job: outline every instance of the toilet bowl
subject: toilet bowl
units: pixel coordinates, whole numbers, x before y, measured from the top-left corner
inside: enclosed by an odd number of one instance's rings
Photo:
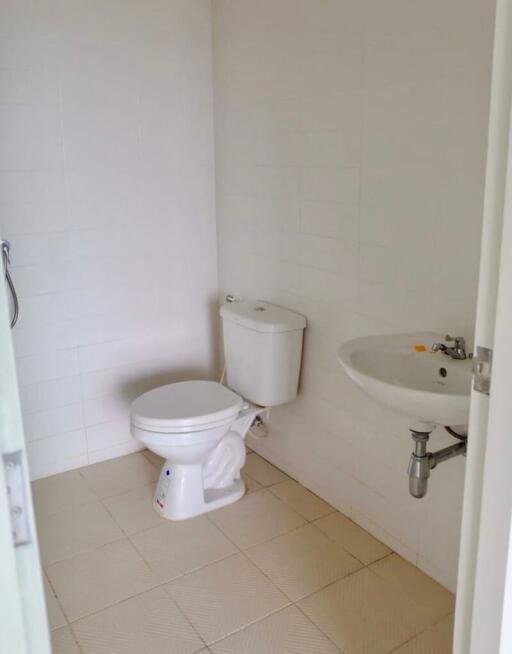
[[[264,409],[245,401],[236,393],[216,382],[206,381],[187,381],[159,387],[140,396],[132,405],[131,420],[132,435],[150,450],[165,458],[153,501],[155,510],[167,519],[180,520],[193,517],[237,501],[245,494],[245,486],[240,474],[246,458],[244,438],[253,420]]]
[[[165,518],[175,520],[190,518],[234,502],[243,496],[245,488],[240,472],[245,462],[245,437],[255,417],[267,408],[293,401],[297,395],[305,318],[299,314],[266,302],[246,300],[224,304],[220,309],[223,327],[226,381],[227,386],[211,381],[187,381],[155,388],[136,399],[132,405],[131,430],[133,436],[150,450],[165,458],[154,498],[154,508]]]

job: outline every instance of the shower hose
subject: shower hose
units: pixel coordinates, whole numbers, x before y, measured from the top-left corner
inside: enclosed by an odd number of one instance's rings
[[[13,315],[10,324],[11,329],[14,327],[18,319],[19,313],[19,304],[15,288],[8,268],[10,261],[9,254],[10,256],[10,245],[8,241],[0,241],[6,281],[11,293],[13,305]]]

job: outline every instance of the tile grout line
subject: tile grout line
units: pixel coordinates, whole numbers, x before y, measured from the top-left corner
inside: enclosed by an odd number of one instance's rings
[[[298,515],[305,523],[269,539],[242,549],[211,517],[209,513],[204,514],[210,524],[218,530],[235,549],[235,552],[226,555],[180,574],[175,577],[161,581],[150,587],[85,615],[70,620],[46,572],[47,568],[62,562],[71,560],[76,557],[92,553],[122,540],[126,540],[144,563],[146,568],[153,574],[153,569],[133,542],[131,538],[161,526],[155,525],[130,534],[122,527],[106,504],[109,499],[122,496],[142,487],[156,483],[153,481],[139,484],[135,487],[103,498],[91,487],[79,468],[78,473],[96,499],[81,505],[81,507],[98,500],[123,535],[98,547],[78,553],[70,557],[42,566],[49,587],[62,611],[66,624],[53,630],[68,627],[80,651],[82,650],[76,638],[73,627],[78,621],[100,613],[108,609],[150,592],[160,587],[175,605],[179,612],[199,638],[206,648],[219,642],[291,606],[295,606],[307,620],[315,626],[329,641],[333,642],[314,620],[306,614],[299,604],[306,599],[363,570],[367,569],[385,582],[387,580],[371,570],[371,566],[396,554],[390,547],[388,553],[368,563],[364,562],[316,525],[315,523],[331,515],[338,513],[350,520],[346,515],[334,508],[328,513],[309,519],[276,494],[272,489],[290,480],[295,481],[301,488],[317,497],[314,493],[292,478],[257,488],[248,495],[266,490],[289,510]],[[194,626],[176,600],[170,594],[165,587],[175,581],[235,556],[241,554],[248,563],[262,574],[276,590],[280,592],[288,602],[283,606],[238,628],[216,640],[208,645]],[[308,525],[312,525],[330,541],[357,561],[361,567],[296,600],[291,599],[286,592],[282,591],[268,575],[246,554],[249,550],[264,545],[298,531]],[[396,651],[419,636],[427,632],[451,615],[453,611],[448,612],[391,650],[388,654]],[[156,469],[152,462],[141,451],[142,457]],[[58,511],[50,515],[55,515],[62,512]],[[248,475],[254,481],[259,483],[256,479]],[[353,523],[364,531],[362,527]],[[333,643],[338,650],[337,645]]]
[[[309,523],[316,521],[329,516],[336,512],[336,510],[333,506],[331,511],[329,511],[314,518],[310,518],[299,511],[290,503],[280,497],[272,490],[274,487],[287,482],[280,482],[267,488],[275,497],[283,502],[287,506],[292,509],[300,515]],[[301,485],[301,486],[305,491],[310,492],[307,488]],[[326,501],[321,499],[323,498],[318,498],[324,502]],[[300,482],[296,482],[294,483],[300,484]]]
[[[102,608],[69,621],[67,625],[72,631],[72,626],[81,620],[87,618],[97,615],[113,607],[150,592],[158,588],[162,589],[179,610],[180,614],[184,617],[204,644],[201,649],[208,648],[209,646],[176,601],[164,587],[173,582],[211,566],[235,556],[242,555],[248,560],[250,564],[257,568],[257,566],[246,557],[242,551],[238,551],[227,556],[194,569],[180,575],[172,579],[162,582],[143,591],[139,592],[117,601]],[[218,642],[237,632],[278,612],[287,608],[294,603],[270,580],[271,584],[280,592],[281,592],[288,601],[286,604],[256,620],[250,622],[214,641],[210,645]]]
[[[362,565],[366,567],[386,558],[391,555],[397,553],[363,528],[352,520],[345,514],[339,510],[335,509],[334,511],[326,516],[311,521],[317,528],[320,531],[332,542],[336,544],[345,551],[359,561]],[[315,523],[326,517],[333,515],[333,513],[339,514],[345,518],[380,544],[390,551],[386,554],[367,564],[363,561],[355,554],[342,545],[329,534],[316,525]]]
[[[266,618],[293,605],[293,601],[289,599],[287,595],[275,584],[273,580],[248,557],[245,551],[240,548],[228,535],[224,533],[220,527],[217,527],[233,545],[237,548],[238,552],[232,555],[233,556],[242,555],[248,563],[257,569],[270,583],[278,592],[282,593],[285,598],[289,600],[286,605],[275,610],[257,620],[253,621],[223,637],[223,638],[215,640],[211,645],[220,642],[231,635],[240,631]],[[210,519],[208,514],[205,514],[208,519]],[[216,527],[217,525],[210,520]]]
[[[340,654],[344,654],[341,649],[310,616],[307,615],[297,602],[294,602],[293,605],[312,625],[318,629],[320,633],[324,635],[328,640],[340,653]]]
[[[73,639],[78,648],[80,653],[83,654],[83,650],[73,629],[71,625],[72,624],[68,624],[68,628],[70,633],[71,633]]]
[[[201,650],[197,650],[197,652],[201,652],[205,647],[207,648],[208,646],[206,642],[195,626],[186,614],[179,604],[171,594],[162,586],[162,590],[174,605],[175,605],[179,612],[188,624],[189,624],[193,631],[198,637],[203,644]],[[167,582],[166,585],[167,585],[172,582]]]
[[[280,612],[285,610],[293,606],[293,602],[288,602],[288,603],[256,619],[251,621],[246,624],[215,640],[206,646],[209,647],[220,643],[224,640],[234,635],[243,631],[248,628],[257,624]]]
[[[67,624],[70,626],[75,623],[82,619],[90,617],[119,604],[160,587],[166,583],[170,583],[167,581],[149,587],[142,591],[133,594],[118,600],[112,603],[92,611],[92,612],[83,614],[78,617],[73,619],[69,618],[65,610],[63,604],[62,606],[63,612],[67,621]],[[145,560],[143,561],[152,573],[151,567],[150,569]],[[112,544],[109,543],[105,545]],[[58,598],[58,595],[55,596]]]
[[[292,600],[295,605],[311,597],[316,594],[324,591],[328,588],[357,574],[364,570],[368,569],[368,566],[363,566],[357,569],[352,571],[341,577],[332,581],[320,588],[311,592],[296,600]]]
[[[383,581],[387,583],[386,580],[370,569],[371,563],[360,568],[328,584],[322,588],[311,593],[293,602],[293,605],[297,607],[325,636],[331,640],[321,627],[314,619],[306,614],[299,603],[310,598],[316,594],[324,591],[328,588],[357,574],[364,570],[367,570]],[[424,633],[430,630],[449,616],[453,614],[453,612],[449,612],[438,620],[415,633],[409,638],[384,654],[392,654],[405,645]],[[392,555],[390,554],[378,560],[380,561]],[[337,648],[338,646],[334,643]]]
[[[385,654],[392,654],[398,650],[405,645],[409,644],[417,638],[426,633],[434,628],[449,617],[455,614],[451,611],[440,618],[430,625],[415,634],[409,639],[405,641],[392,650]]]
[[[244,554],[238,547],[238,546],[230,541],[233,546],[239,551],[231,553],[180,574],[170,579],[166,579],[157,583],[142,591],[134,593],[94,611],[85,614],[73,619],[70,619],[53,586],[50,584],[55,596],[58,600],[63,612],[66,622],[69,626],[82,619],[89,617],[114,606],[150,591],[161,587],[185,576],[199,571],[209,566],[229,558],[237,554]],[[96,552],[112,544],[126,540],[131,546],[151,574],[156,573],[138,549],[129,536],[115,540],[88,551],[77,554],[72,557],[63,560],[50,565],[55,565],[64,561],[70,561],[76,557]],[[43,569],[46,574],[46,568]],[[136,532],[138,534],[144,532]]]
[[[82,551],[77,552],[73,555],[62,558],[55,561],[48,562],[44,562],[40,565],[44,571],[47,571],[50,567],[66,562],[73,560],[77,557],[87,555],[102,549],[107,546],[121,541],[127,539],[124,533],[120,536],[103,543],[91,549],[87,549]],[[114,526],[118,526],[116,522]],[[122,531],[120,527],[118,528]]]
[[[359,572],[368,566],[363,563],[344,550],[340,547],[345,552],[354,558],[356,562],[361,564],[361,567],[354,570],[341,577],[340,577],[296,600],[289,598],[292,603],[295,603],[323,590],[339,581]],[[298,531],[312,523],[307,523],[307,524],[293,529],[286,533],[264,542],[254,545],[241,552],[264,574],[268,577],[273,584],[277,586],[273,581],[258,564],[248,557],[246,553],[249,550],[269,543]],[[278,587],[279,590],[289,597],[287,594]],[[332,542],[337,545],[333,540]]]
[[[205,516],[215,528],[219,530],[232,545],[236,548],[237,552],[244,554],[245,558],[254,565],[266,576],[268,576],[244,553],[248,550],[261,545],[266,544],[299,530],[309,524],[313,524],[320,532],[344,551],[355,558],[364,567],[369,567],[358,559],[342,546],[332,539],[315,525],[314,524],[315,521],[322,518],[317,518],[313,520],[307,520],[307,518],[296,511],[280,498],[272,493],[273,497],[282,503],[288,508],[293,511],[307,522],[286,532],[278,535],[260,543],[255,543],[247,548],[243,549],[226,534],[222,528],[211,519],[208,513]],[[134,488],[106,498],[98,498],[99,501],[105,509],[114,522],[125,535],[112,541],[105,543],[99,547],[76,554],[71,557],[68,557],[52,563],[44,567],[48,567],[64,561],[69,561],[76,557],[94,552],[102,549],[106,546],[122,540],[127,540],[134,549],[138,555],[144,562],[149,571],[153,573],[154,571],[146,560],[133,541],[131,537],[158,527],[160,525],[153,526],[143,530],[136,532],[133,534],[128,534],[123,528],[115,519],[104,502],[112,497],[116,497],[134,490]],[[175,577],[156,584],[149,589],[157,588],[174,580],[195,572],[234,555],[233,553],[211,562],[205,564],[181,574]],[[75,620],[71,621],[64,610],[63,606],[62,607],[64,615],[69,625],[70,623],[87,616],[81,616]],[[108,606],[112,606],[118,603],[134,597],[142,593],[135,593],[135,594],[123,599]],[[264,490],[270,489],[271,487],[283,482],[282,481],[267,487],[263,487],[254,491],[255,493]],[[354,573],[348,573],[350,574],[339,578],[331,583],[334,583],[349,576]],[[327,585],[313,592],[319,592],[332,584],[327,584]],[[304,599],[315,593],[311,593],[300,599]],[[135,488],[139,488],[143,485],[149,485],[147,484],[141,484]],[[59,598],[55,590],[54,591],[55,597]],[[272,584],[275,586],[274,582],[269,578]],[[93,611],[92,613],[86,615],[91,615],[97,612]],[[337,512],[335,510],[328,515]],[[291,603],[295,600],[290,599]],[[59,600],[59,604],[61,604],[60,599]],[[276,586],[281,593],[280,589]],[[146,590],[141,592],[147,592]],[[359,568],[360,570],[364,568]],[[371,563],[377,562],[375,561]],[[285,592],[285,596],[287,596]]]
[[[68,625],[70,626],[78,622],[83,619],[91,617],[113,607],[160,588],[165,591],[164,586],[183,577],[184,575],[196,572],[206,566],[201,567],[180,575],[172,579],[169,579],[151,586],[139,592],[137,592],[114,602],[73,619],[68,619],[66,614],[65,616],[68,621]],[[206,565],[210,565],[229,557],[225,557]],[[153,571],[144,559],[144,562],[152,573]],[[174,603],[175,601],[171,596],[170,598]]]
[[[393,554],[397,554],[393,549],[371,534],[361,526],[340,510],[332,506],[332,511],[326,514],[310,520],[298,511],[290,504],[275,494],[272,488],[291,480],[323,502],[331,506],[328,502],[308,488],[298,480],[289,475],[260,455],[255,452],[251,452],[270,465],[289,477],[289,479],[274,483],[268,486],[262,486],[267,489],[278,499],[301,516],[308,524],[312,524],[337,512],[371,537],[391,551],[389,553],[368,564],[361,560],[354,554],[338,542],[327,533],[317,527],[323,534],[349,554],[358,560],[365,567],[385,558]]]
[[[280,589],[264,570],[263,570],[247,556],[245,550],[240,550],[240,554],[244,556],[249,563],[256,567],[267,580],[280,592],[289,600],[288,604],[270,613],[263,617],[248,624],[213,642],[212,644],[220,642],[229,636],[263,620],[291,606],[298,608],[301,612],[314,626],[318,628],[320,632],[328,638],[329,642],[333,642],[313,620],[300,609],[298,602],[336,583],[341,580],[346,578],[361,571],[364,567],[358,569],[328,584],[320,589],[318,589],[298,600],[292,600],[285,592]],[[339,649],[335,643],[333,643],[337,649]],[[295,529],[291,531],[296,531]]]
[[[64,617],[66,624],[56,628],[52,629],[49,622],[49,617],[47,614],[48,621],[48,625],[50,628],[50,633],[55,630],[61,628],[65,626],[69,626],[69,621],[67,615],[64,610],[64,608],[59,597],[58,596],[56,591],[42,564],[41,565],[41,570],[42,574],[46,581]],[[47,612],[48,615],[48,609]]]

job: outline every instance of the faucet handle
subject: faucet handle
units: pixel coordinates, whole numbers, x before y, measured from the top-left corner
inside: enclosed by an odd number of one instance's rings
[[[453,342],[457,345],[461,344],[465,344],[465,338],[461,336],[457,336],[453,337],[448,334],[444,337],[447,342]]]
[[[457,356],[452,358],[463,359],[469,358],[466,351],[466,342],[465,338],[461,336],[451,337],[450,335],[446,335],[446,340],[450,342],[454,342],[453,350]]]

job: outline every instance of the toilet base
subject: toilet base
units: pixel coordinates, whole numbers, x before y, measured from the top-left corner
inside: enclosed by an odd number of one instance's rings
[[[182,520],[194,517],[209,512],[238,501],[245,493],[245,484],[241,478],[237,479],[228,487],[219,489],[203,489],[203,474],[201,465],[186,465],[172,464],[167,460],[163,466],[157,486],[153,502],[153,507],[163,518],[171,520]]]

